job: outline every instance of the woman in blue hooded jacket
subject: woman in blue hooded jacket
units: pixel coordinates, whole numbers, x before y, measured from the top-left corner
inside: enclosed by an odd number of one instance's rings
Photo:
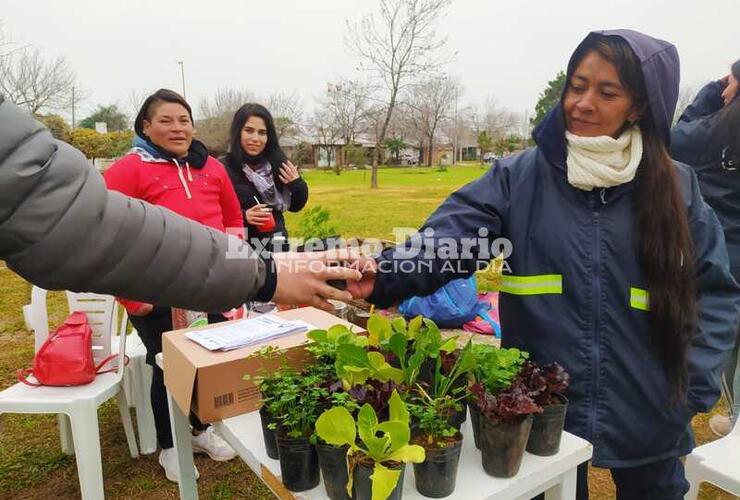
[[[731,271],[736,280],[740,280],[740,64],[738,59],[731,67],[731,73],[722,79],[708,83],[697,95],[691,105],[687,107],[672,130],[671,137],[671,151],[674,159],[687,163],[693,168],[697,175],[701,192],[708,204],[715,210],[724,230],[730,261]],[[740,409],[740,342],[739,340],[723,371],[732,403],[729,416],[715,414],[709,421],[710,428],[717,435],[727,435],[737,420]]]
[[[451,195],[401,248],[386,250],[376,258],[377,272],[349,288],[379,306],[389,306],[411,295],[428,295],[450,280],[469,275],[492,258],[491,239],[506,238],[512,243],[501,285],[500,308],[503,346],[525,348],[536,362],[560,362],[572,375],[565,429],[593,443],[593,466],[610,468],[620,499],[680,499],[689,488],[679,457],[690,452],[694,443],[689,424],[693,414],[710,410],[719,396],[717,373],[727,352],[733,348],[740,293],[730,273],[722,230],[712,210],[703,202],[695,175],[686,166],[672,161],[668,153],[671,120],[677,101],[679,77],[678,53],[673,45],[631,30],[592,32],[577,48],[568,65],[566,86],[562,99],[533,133],[537,147],[498,161],[489,172]],[[588,497],[587,466],[578,468],[578,498]],[[451,241],[463,250],[452,255]]]

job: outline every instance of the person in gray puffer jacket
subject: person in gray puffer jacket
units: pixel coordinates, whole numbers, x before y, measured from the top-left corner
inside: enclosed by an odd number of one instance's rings
[[[29,281],[44,288],[96,292],[195,310],[228,310],[250,300],[308,304],[328,310],[334,309],[325,299],[351,300],[351,294],[328,285],[326,280],[358,280],[362,275],[356,270],[328,265],[329,255],[323,253],[301,254],[257,254],[243,241],[184,218],[166,209],[107,190],[101,176],[75,148],[53,138],[45,127],[20,108],[8,102],[0,94],[0,259],[11,269]]]

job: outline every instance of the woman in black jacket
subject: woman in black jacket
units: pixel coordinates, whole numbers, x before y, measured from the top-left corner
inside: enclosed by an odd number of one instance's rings
[[[691,105],[687,107],[671,132],[671,153],[675,159],[689,164],[697,174],[701,191],[705,200],[715,211],[723,227],[733,276],[740,282],[740,90],[740,58],[731,67],[731,73],[719,80],[710,82],[699,93]],[[740,414],[740,338],[723,371],[731,403],[729,415],[716,414],[709,419],[709,428],[718,436],[728,435]]]
[[[254,103],[246,103],[235,114],[231,123],[229,151],[223,160],[233,184],[243,211],[247,238],[254,248],[271,248],[275,236],[288,237],[283,215],[285,211],[298,212],[304,207],[308,199],[308,187],[296,168],[286,157],[280,147],[273,119],[270,113],[264,106]]]

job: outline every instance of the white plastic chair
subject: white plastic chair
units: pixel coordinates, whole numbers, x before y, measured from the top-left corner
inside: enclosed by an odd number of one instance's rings
[[[685,496],[685,500],[697,500],[700,486],[702,482],[708,482],[732,494],[740,496],[740,425],[737,421],[729,435],[695,448],[692,453],[687,456],[685,463],[686,477],[690,484],[690,488]]]
[[[150,391],[152,375],[152,368],[146,364],[146,348],[135,330],[128,335],[126,342],[126,354],[130,359],[124,375],[123,384],[127,400],[130,406],[135,409],[137,428],[139,439],[139,452],[144,455],[154,453],[157,449],[157,444],[155,424],[150,399]],[[96,309],[108,311],[108,302],[114,302],[114,297],[84,293],[78,293],[66,291],[70,313],[74,310],[86,312],[92,322],[94,317],[100,329],[109,328],[111,332],[111,354],[118,354],[119,336],[126,333],[128,322],[128,318],[125,309],[118,329],[114,317],[109,320],[109,316],[96,313]],[[98,303],[101,299],[106,301],[105,307],[101,307]],[[64,431],[62,427],[62,441],[64,442]]]
[[[116,363],[119,368],[116,372],[99,374],[91,384],[69,387],[30,387],[19,382],[0,393],[0,413],[46,414],[53,413],[63,415],[59,422],[66,430],[61,433],[63,451],[75,453],[82,499],[104,499],[104,494],[97,409],[101,404],[115,396],[117,399],[130,453],[133,458],[139,457],[127,401],[123,388],[126,335],[121,335]],[[117,308],[114,301],[102,301],[96,313],[88,313],[93,331],[93,356],[96,364],[111,352],[110,321],[115,321]],[[31,304],[23,309],[34,331],[37,351],[49,333],[46,308],[46,290],[33,287]],[[67,431],[71,431],[72,443],[64,442]],[[109,325],[101,330],[101,325]]]

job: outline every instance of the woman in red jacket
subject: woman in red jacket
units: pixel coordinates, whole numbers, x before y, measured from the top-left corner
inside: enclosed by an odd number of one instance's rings
[[[243,238],[242,217],[239,202],[224,166],[216,159],[210,156],[205,146],[193,138],[194,129],[191,108],[182,96],[170,90],[160,89],[145,100],[136,118],[134,147],[130,153],[112,165],[104,174],[108,188],[164,207],[219,231],[232,232]],[[158,459],[170,481],[178,481],[177,458],[173,447],[167,400],[162,371],[154,362],[154,356],[162,350],[162,333],[173,329],[170,308],[120,299],[129,314],[132,322],[147,349],[147,361],[153,368],[151,399],[159,445],[162,449]],[[194,428],[193,450],[206,453],[214,460],[223,461],[232,459],[237,454],[227,444],[191,415],[191,422]],[[209,322],[224,321],[223,314],[209,314]],[[167,260],[167,254],[158,257]],[[156,259],[150,265],[157,266]]]

